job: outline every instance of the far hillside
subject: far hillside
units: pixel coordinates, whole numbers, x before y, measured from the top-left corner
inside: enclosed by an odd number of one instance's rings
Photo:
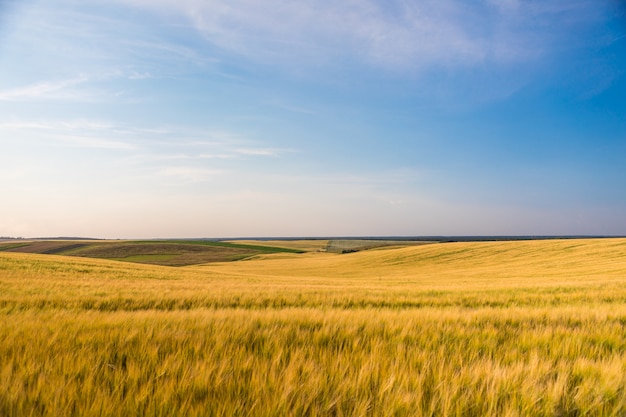
[[[405,248],[436,244],[452,245],[456,242],[492,242],[558,240],[568,241],[581,240],[570,237],[558,239],[554,237],[528,237],[503,236],[499,237],[428,237],[408,239],[394,238],[349,238],[265,239],[261,238],[253,239],[221,240],[201,239],[151,240],[103,240],[79,238],[13,239],[0,241],[0,252],[14,252],[58,255],[105,259],[166,266],[185,266],[238,261],[259,257],[276,259],[278,254],[284,254],[278,258],[290,258],[296,254],[325,252],[330,255],[349,254],[357,252],[386,249]]]
[[[27,241],[0,242],[0,251],[60,255],[93,258],[97,258],[169,266],[182,266],[218,262],[227,262],[241,260],[259,255],[277,253],[302,253],[302,250],[282,247],[203,240],[165,240],[143,241],[43,240],[33,240]]]
[[[378,248],[419,245],[436,242],[422,241],[372,239],[262,239],[228,240],[219,241],[204,239],[157,240],[134,241],[130,240],[107,240],[64,238],[54,239],[18,239],[0,242],[0,251],[59,255],[95,258],[168,266],[185,266],[209,263],[238,261],[261,255],[280,254],[298,254],[310,252],[348,253]]]

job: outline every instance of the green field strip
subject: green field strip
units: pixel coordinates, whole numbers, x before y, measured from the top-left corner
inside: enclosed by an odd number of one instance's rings
[[[257,245],[241,244],[217,241],[197,240],[158,240],[154,241],[128,241],[129,244],[162,244],[167,243],[189,245],[197,245],[232,248],[254,250],[266,253],[305,253],[305,251],[294,249],[269,246]]]
[[[12,243],[10,244],[0,245],[0,251],[5,251],[14,249],[22,247],[28,246],[31,244],[29,243]]]
[[[159,262],[168,261],[181,255],[178,254],[147,254],[145,255],[133,255],[125,257],[113,258],[104,258],[106,259],[130,262],[144,263],[145,262]]]

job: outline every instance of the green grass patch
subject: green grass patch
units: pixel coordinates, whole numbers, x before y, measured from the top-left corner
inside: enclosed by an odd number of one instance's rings
[[[12,244],[8,244],[0,245],[0,251],[5,251],[14,249],[22,247],[28,246],[31,244],[29,243],[10,243]]]
[[[143,255],[133,255],[125,257],[117,258],[109,258],[109,259],[129,262],[148,263],[153,263],[158,264],[169,261],[178,256],[178,254],[145,254]]]
[[[155,241],[130,241],[127,243],[140,244],[158,244],[166,243],[190,245],[199,245],[216,247],[233,248],[251,250],[267,253],[304,253],[305,251],[301,250],[286,248],[272,246],[256,245],[234,243],[218,241],[202,240],[157,240]]]

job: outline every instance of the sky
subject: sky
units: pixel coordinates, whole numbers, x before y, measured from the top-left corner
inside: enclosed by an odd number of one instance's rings
[[[616,0],[228,0],[0,0],[0,236],[133,238],[506,235],[626,235],[626,3]]]

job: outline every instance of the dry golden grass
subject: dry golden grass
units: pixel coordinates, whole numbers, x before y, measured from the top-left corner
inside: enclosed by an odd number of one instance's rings
[[[340,255],[327,254],[271,255],[249,261],[180,268],[173,268],[54,256],[0,253],[0,416],[184,415],[189,416],[285,416],[290,415],[333,416],[555,416],[617,416],[626,414],[626,239],[441,244]]]

